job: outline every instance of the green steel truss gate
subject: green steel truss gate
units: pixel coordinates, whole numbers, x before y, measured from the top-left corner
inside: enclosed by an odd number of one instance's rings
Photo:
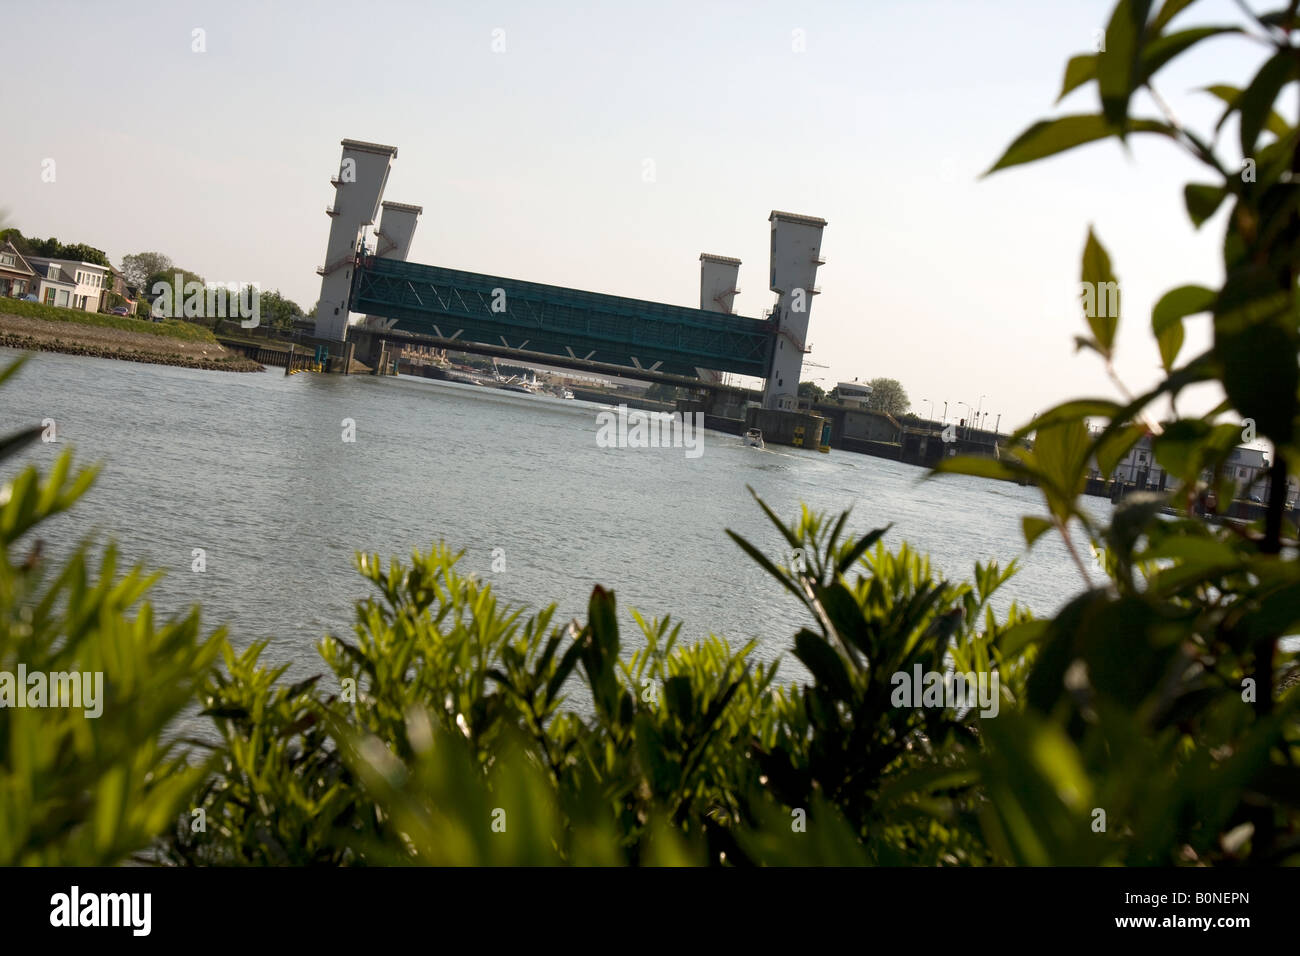
[[[355,269],[350,310],[394,320],[396,330],[468,341],[689,376],[704,368],[763,378],[769,374],[777,332],[777,322],[515,280],[363,255]]]

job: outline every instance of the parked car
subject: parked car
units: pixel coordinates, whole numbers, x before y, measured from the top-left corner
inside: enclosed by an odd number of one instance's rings
[[[38,296],[34,294],[27,294],[21,297],[20,301],[39,302]]]
[[[124,306],[118,306],[110,310],[110,314],[117,316],[130,316],[130,310]]]

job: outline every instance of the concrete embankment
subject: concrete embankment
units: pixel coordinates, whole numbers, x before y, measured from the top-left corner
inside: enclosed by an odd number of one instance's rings
[[[230,352],[214,340],[189,340],[119,328],[0,313],[0,347],[29,351],[48,351],[145,363],[213,370],[246,372],[264,370],[260,364]]]

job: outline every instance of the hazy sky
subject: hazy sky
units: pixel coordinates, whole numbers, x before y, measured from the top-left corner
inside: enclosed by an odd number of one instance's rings
[[[1003,415],[1004,430],[1060,399],[1113,392],[1095,358],[1072,351],[1084,321],[1068,306],[1090,222],[1109,249],[1124,291],[1119,372],[1135,391],[1156,378],[1159,357],[1149,336],[1150,307],[1161,292],[1184,282],[1218,283],[1223,213],[1194,233],[1182,208],[1181,185],[1200,171],[1167,141],[1137,138],[1129,154],[1113,141],[977,181],[1021,129],[1051,112],[1068,56],[1090,50],[1111,0],[565,3],[114,1],[16,3],[4,2],[8,91],[24,100],[0,132],[0,206],[25,234],[98,245],[117,263],[127,253],[156,249],[211,280],[257,282],[310,307],[317,299],[340,139],[357,138],[399,147],[385,198],[425,207],[410,254],[413,261],[692,306],[698,305],[700,251],[742,258],[737,313],[757,317],[767,306],[768,213],[778,208],[828,219],[809,337],[813,350],[804,378],[898,377],[921,414],[963,401]],[[1198,88],[1215,81],[1244,86],[1264,51],[1242,40],[1215,38],[1162,74],[1161,91],[1183,122],[1209,130],[1221,107]],[[1233,3],[1197,3],[1176,25],[1240,21]],[[1095,112],[1092,89],[1075,93],[1058,112]],[[1184,356],[1208,340],[1203,318],[1192,321]],[[41,182],[42,161],[53,158],[56,181]],[[194,29],[203,29],[206,52],[192,52]]]

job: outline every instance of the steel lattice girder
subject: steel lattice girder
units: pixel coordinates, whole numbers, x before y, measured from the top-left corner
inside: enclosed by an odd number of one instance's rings
[[[627,366],[657,367],[665,372],[694,376],[696,367],[766,378],[775,346],[776,322],[515,280],[400,261],[364,257],[356,268],[350,310],[396,320],[397,330],[497,344]]]

